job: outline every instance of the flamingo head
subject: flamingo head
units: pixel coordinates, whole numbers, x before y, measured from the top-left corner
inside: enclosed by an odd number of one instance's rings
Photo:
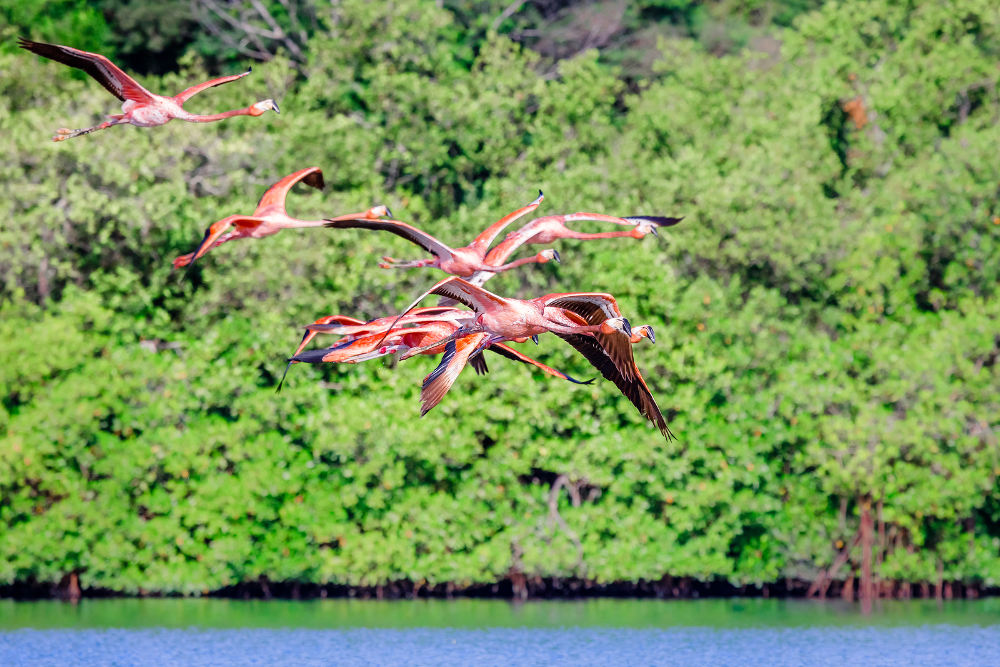
[[[636,223],[631,234],[634,238],[640,239],[651,233],[655,236],[658,236],[657,228],[672,226],[683,220],[683,217],[645,216],[631,216],[623,219]]]
[[[601,333],[606,334],[623,333],[627,336],[632,337],[632,330],[629,321],[623,317],[617,317],[615,318],[610,318],[601,323],[599,329]]]
[[[655,334],[653,329],[651,325],[643,325],[635,330],[635,335],[640,338],[644,337],[649,339],[650,342],[655,344]]]
[[[557,250],[551,249],[546,249],[537,254],[537,263],[546,263],[553,260],[557,263],[561,263],[561,258]]]
[[[187,265],[189,274],[195,261],[204,255],[212,248],[234,237],[238,237],[240,233],[228,231],[239,216],[229,216],[212,224],[206,231],[203,240],[195,252],[174,259],[174,268]]]
[[[364,217],[371,219],[377,219],[383,217],[391,218],[392,215],[388,207],[384,205],[377,205],[367,210]]]
[[[250,108],[250,115],[255,116],[259,116],[270,110],[280,114],[280,110],[274,99],[267,99],[254,103]]]

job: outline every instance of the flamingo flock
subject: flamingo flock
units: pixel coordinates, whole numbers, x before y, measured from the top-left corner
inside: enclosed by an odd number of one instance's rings
[[[325,185],[320,167],[306,167],[284,177],[266,190],[251,215],[230,215],[209,225],[196,249],[173,260],[173,268],[188,267],[218,245],[238,239],[261,239],[285,229],[315,227],[385,231],[401,237],[424,249],[433,258],[402,260],[383,255],[379,267],[399,269],[433,267],[450,274],[415,299],[405,311],[366,320],[337,314],[325,316],[306,326],[301,342],[290,358],[278,386],[280,391],[290,367],[297,363],[357,363],[395,354],[402,360],[418,355],[443,355],[437,367],[423,379],[420,397],[422,417],[442,400],[467,364],[479,374],[488,372],[485,351],[531,366],[555,378],[578,384],[589,384],[531,358],[508,344],[539,340],[540,334],[551,333],[567,342],[622,393],[667,440],[675,438],[636,364],[632,348],[644,339],[656,343],[651,325],[634,326],[622,314],[613,295],[599,292],[552,293],[525,300],[501,296],[482,287],[491,276],[523,266],[561,260],[559,253],[551,247],[513,261],[507,261],[525,245],[549,245],[561,239],[596,240],[619,238],[639,239],[680,222],[682,218],[661,216],[616,216],[583,212],[539,217],[527,222],[493,245],[508,226],[536,210],[544,200],[543,194],[488,226],[466,246],[454,248],[415,226],[393,219],[387,206],[377,205],[365,211],[316,220],[291,218],[286,209],[286,197],[298,182],[321,190]],[[207,89],[249,76],[250,70],[197,84],[172,97],[152,94],[104,56],[61,45],[19,39],[20,48],[86,72],[122,102],[122,112],[95,126],[78,130],[59,129],[52,141],[62,141],[121,124],[152,127],[177,119],[193,122],[213,122],[240,115],[259,116],[270,110],[280,112],[274,100],[267,99],[243,108],[210,115],[191,114],[182,108],[187,99]],[[566,225],[580,221],[608,222],[624,229],[594,233],[579,232]],[[333,334],[339,338],[325,348],[305,349],[319,334]],[[437,306],[417,307],[430,296],[443,297]]]

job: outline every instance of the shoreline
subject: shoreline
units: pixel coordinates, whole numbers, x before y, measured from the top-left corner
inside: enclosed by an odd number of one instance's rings
[[[706,582],[684,577],[666,577],[656,580],[603,583],[579,578],[531,577],[520,575],[510,576],[493,583],[462,586],[450,582],[431,585],[421,582],[402,580],[374,586],[354,586],[293,581],[275,582],[264,579],[203,592],[199,595],[156,591],[125,592],[101,588],[80,588],[77,575],[66,575],[60,582],[23,581],[0,586],[0,599],[19,601],[60,600],[74,602],[84,599],[204,598],[271,600],[355,599],[390,600],[439,599],[495,599],[511,601],[609,599],[619,598],[676,600],[697,599],[754,598],[837,600],[864,602],[857,594],[854,580],[831,580],[824,594],[819,595],[811,581],[788,579],[761,585],[736,586],[728,582]],[[935,599],[940,600],[974,599],[1000,596],[1000,587],[976,587],[956,581],[940,583],[881,581],[875,583],[873,600]]]

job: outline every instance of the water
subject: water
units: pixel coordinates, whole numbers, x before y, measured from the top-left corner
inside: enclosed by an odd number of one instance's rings
[[[23,603],[0,599],[0,665],[154,665],[279,664],[314,665],[395,664],[808,665],[1000,665],[1000,600],[883,602],[868,616],[862,616],[854,605],[790,600],[707,600],[697,601],[599,600],[575,602],[531,602],[515,606],[501,601],[397,601],[321,600],[304,602],[214,600],[85,600],[77,606],[51,601]]]

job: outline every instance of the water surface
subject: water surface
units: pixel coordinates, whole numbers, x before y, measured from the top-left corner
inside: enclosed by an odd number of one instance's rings
[[[0,599],[0,665],[316,664],[433,664],[830,665],[858,664],[909,667],[922,664],[1000,665],[1000,600],[883,602],[866,617],[854,605],[787,600],[601,600],[512,604],[500,601],[468,600],[365,601],[361,600],[251,601],[212,599],[85,600],[76,605],[50,601],[19,603]]]

